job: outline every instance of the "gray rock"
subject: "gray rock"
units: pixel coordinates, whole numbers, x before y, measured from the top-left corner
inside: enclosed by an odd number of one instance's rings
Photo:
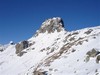
[[[87,55],[86,60],[87,63],[90,59],[92,56],[92,58],[97,57],[96,59],[96,63],[99,63],[100,57],[100,55],[98,55],[100,52],[93,48],[92,50],[87,52],[86,55]]]
[[[41,27],[37,33],[37,34],[41,33],[45,33],[47,30],[48,33],[52,33],[56,31],[55,30],[58,32],[62,31],[64,26],[63,20],[59,17],[57,17],[55,18],[49,19],[44,22],[43,22]]]
[[[93,48],[92,50],[87,52],[86,54],[90,57],[94,57],[99,54],[99,51],[97,51]]]
[[[87,62],[91,59],[89,58],[91,57],[87,56],[85,61]]]
[[[100,55],[98,55],[96,59],[96,63],[99,63],[100,59]]]
[[[44,71],[45,72],[36,71],[35,70],[34,75],[46,75],[48,74]]]
[[[87,34],[87,35],[91,33],[93,30],[94,29],[90,29],[84,33]]]
[[[20,43],[16,44],[15,49],[16,47],[16,54],[19,54],[20,56],[21,51],[29,46],[28,43],[28,41],[23,41]]]
[[[17,54],[17,55],[21,57],[23,54],[28,53],[24,51],[21,51],[21,52]]]

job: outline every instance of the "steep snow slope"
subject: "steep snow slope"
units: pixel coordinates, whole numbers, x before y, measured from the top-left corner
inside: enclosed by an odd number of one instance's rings
[[[35,43],[22,51],[26,52],[21,56],[19,56],[16,54],[16,50],[15,48],[16,44],[7,46],[5,50],[1,52],[0,53],[0,75],[100,75],[100,63],[97,63],[96,61],[98,56],[99,56],[100,46],[100,26],[88,28],[83,29],[75,31],[69,32],[64,30],[63,22],[62,22],[61,18],[58,17],[56,18],[49,19],[44,22],[41,27],[33,37],[29,39],[28,40],[29,43]],[[99,52],[94,57],[90,56],[90,58],[87,62],[87,52],[92,51],[94,48],[96,52],[97,51]],[[93,52],[92,54],[94,54]]]
[[[62,36],[65,37],[65,39],[60,40],[60,43],[62,43],[62,45],[58,43],[59,49],[58,47],[57,52],[52,53],[52,54],[47,56],[39,65],[36,69],[36,71],[41,72],[47,72],[48,75],[50,74],[53,75],[100,75],[99,73],[100,71],[100,64],[96,63],[96,55],[95,57],[91,57],[89,61],[88,62],[84,61],[86,60],[87,52],[92,50],[93,49],[97,49],[95,50],[100,51],[100,27],[96,27],[92,28],[88,28],[72,32],[69,33],[67,32],[68,33]],[[87,35],[88,34],[84,34],[89,30],[91,29],[92,31],[91,33]],[[74,36],[74,39],[70,41],[71,37],[72,39]],[[63,41],[67,38],[66,42]],[[80,34],[76,34],[77,31]],[[70,36],[69,38],[69,34],[71,34]]]

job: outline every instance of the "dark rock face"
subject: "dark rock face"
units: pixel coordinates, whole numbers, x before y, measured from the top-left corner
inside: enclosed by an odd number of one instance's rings
[[[63,20],[59,17],[57,17],[55,18],[49,19],[44,22],[43,22],[41,27],[38,31],[37,33],[39,34],[40,33],[45,33],[47,30],[48,33],[52,33],[56,30],[58,32],[62,31],[64,26]]]
[[[1,44],[0,46],[0,52],[3,52],[4,50],[3,46]]]
[[[20,55],[23,49],[27,48],[28,46],[28,41],[21,41],[23,42],[19,43],[15,46],[16,50],[16,54],[19,54]]]

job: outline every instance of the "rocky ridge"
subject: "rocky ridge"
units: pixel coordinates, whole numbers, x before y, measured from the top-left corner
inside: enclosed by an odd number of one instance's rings
[[[64,25],[63,21],[60,17],[57,17],[46,20],[45,22],[43,22],[40,28],[36,33],[34,36],[27,40],[19,42],[19,43],[12,45],[12,44],[7,47],[4,51],[0,52],[0,74],[5,75],[100,75],[100,53],[100,31],[100,26],[94,27],[86,28],[79,30],[69,32],[64,29]]]

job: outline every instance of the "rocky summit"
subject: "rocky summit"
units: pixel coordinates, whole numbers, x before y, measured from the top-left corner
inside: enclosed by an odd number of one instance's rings
[[[49,19],[42,23],[42,24],[39,30],[38,29],[35,35],[30,38],[26,40],[21,41],[17,43],[11,42],[9,44],[5,45],[0,45],[0,75],[100,75],[100,26],[92,27],[90,27],[74,31],[66,31],[64,27],[64,23],[62,19],[59,17],[56,17]]]
[[[46,33],[44,32],[52,33],[56,31],[59,32],[63,30],[64,25],[63,20],[59,17],[55,17],[57,18],[53,18],[49,19],[42,23],[42,24],[40,28],[37,33]]]

